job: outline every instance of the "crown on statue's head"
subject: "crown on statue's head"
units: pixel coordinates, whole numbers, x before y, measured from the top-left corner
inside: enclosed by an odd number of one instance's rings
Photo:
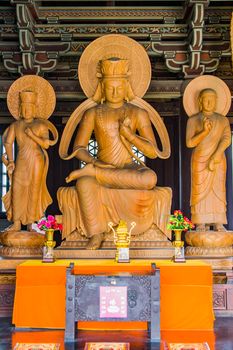
[[[126,78],[130,75],[129,68],[129,61],[126,59],[121,59],[117,57],[111,57],[111,58],[103,60],[100,61],[100,72],[99,77],[106,78]]]
[[[20,99],[22,103],[30,103],[35,104],[36,102],[37,95],[36,94],[34,91],[24,91],[20,92]]]

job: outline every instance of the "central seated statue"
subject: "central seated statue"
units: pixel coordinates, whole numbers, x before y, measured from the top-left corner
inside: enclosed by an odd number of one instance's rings
[[[154,227],[158,228],[161,233],[162,240],[166,240],[166,227],[167,217],[170,213],[171,199],[171,189],[157,187],[157,175],[132,153],[133,145],[148,158],[155,158],[162,152],[158,150],[149,114],[146,110],[138,106],[135,100],[144,101],[135,97],[129,81],[129,60],[113,57],[99,61],[99,82],[95,93],[91,100],[91,107],[84,111],[76,136],[72,156],[64,157],[60,148],[60,154],[63,159],[69,159],[74,156],[87,164],[82,168],[71,172],[66,179],[67,183],[76,180],[76,187],[63,187],[58,190],[58,198],[60,209],[63,215],[63,239],[72,240],[76,231],[89,239],[86,249],[98,249],[110,229],[107,225],[110,221],[117,225],[121,219],[130,224],[134,220],[136,224],[133,234],[138,235],[146,232]],[[87,150],[88,143],[94,131],[95,136],[98,146],[97,158],[93,158]],[[162,144],[168,143],[166,153],[170,153],[169,140],[161,140]],[[67,136],[68,131],[65,130],[61,144]],[[166,130],[164,125],[159,117],[164,129]]]

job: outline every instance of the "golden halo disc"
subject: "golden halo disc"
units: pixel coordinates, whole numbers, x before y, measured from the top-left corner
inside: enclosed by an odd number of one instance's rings
[[[204,75],[196,78],[191,81],[187,86],[184,92],[183,97],[183,105],[186,112],[189,117],[199,112],[198,97],[201,91],[202,90],[208,88],[214,89],[216,91],[217,95],[216,112],[225,116],[228,112],[230,108],[231,104],[231,94],[229,89],[225,82],[219,78],[214,76],[208,75]]]
[[[87,97],[92,97],[96,90],[98,82],[97,73],[97,67],[100,60],[112,57],[116,57],[129,60],[129,69],[131,73],[129,77],[129,81],[132,87],[134,94],[139,97],[143,96],[147,90],[151,80],[151,64],[146,50],[138,43],[134,40],[124,35],[110,34],[98,38],[89,44],[81,56],[79,62],[78,70],[79,82],[84,92]]]
[[[20,92],[25,91],[32,91],[37,94],[36,111],[36,117],[43,119],[46,119],[50,117],[54,110],[56,102],[56,96],[54,90],[52,86],[48,81],[41,77],[34,75],[26,75],[19,78],[10,86],[7,96],[7,102],[8,108],[11,114],[15,119],[19,119],[20,115]]]

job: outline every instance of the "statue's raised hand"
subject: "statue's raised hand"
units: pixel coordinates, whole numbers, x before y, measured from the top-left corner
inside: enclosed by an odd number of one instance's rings
[[[209,133],[212,128],[213,124],[212,126],[212,122],[208,117],[204,117],[203,122],[203,128],[206,133]]]
[[[32,137],[34,135],[32,130],[28,127],[25,129],[25,134],[26,132],[27,136]]]
[[[120,123],[120,127],[119,129],[120,135],[124,137],[128,140],[130,141],[132,138],[133,136],[134,138],[134,133],[132,131],[130,127],[130,118],[126,117],[122,123]]]

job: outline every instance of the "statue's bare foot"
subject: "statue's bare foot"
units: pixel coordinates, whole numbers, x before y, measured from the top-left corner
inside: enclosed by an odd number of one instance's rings
[[[70,173],[65,179],[67,183],[72,182],[70,181],[76,180],[81,177],[86,176],[95,176],[95,170],[93,164],[90,163],[90,164],[85,165],[83,168],[76,170]]]
[[[7,227],[4,231],[8,232],[9,230],[9,232],[12,231],[21,231],[21,225],[20,221],[17,221],[15,222],[11,225]]]
[[[217,231],[226,231],[226,228],[222,225],[224,224],[218,223],[217,222],[214,226],[214,230]]]
[[[102,242],[104,237],[104,234],[102,233],[98,234],[97,234],[91,237],[86,247],[86,249],[90,250],[94,250],[100,248]]]
[[[198,232],[202,231],[206,231],[206,227],[205,224],[197,224],[196,227],[196,231],[200,231]]]

